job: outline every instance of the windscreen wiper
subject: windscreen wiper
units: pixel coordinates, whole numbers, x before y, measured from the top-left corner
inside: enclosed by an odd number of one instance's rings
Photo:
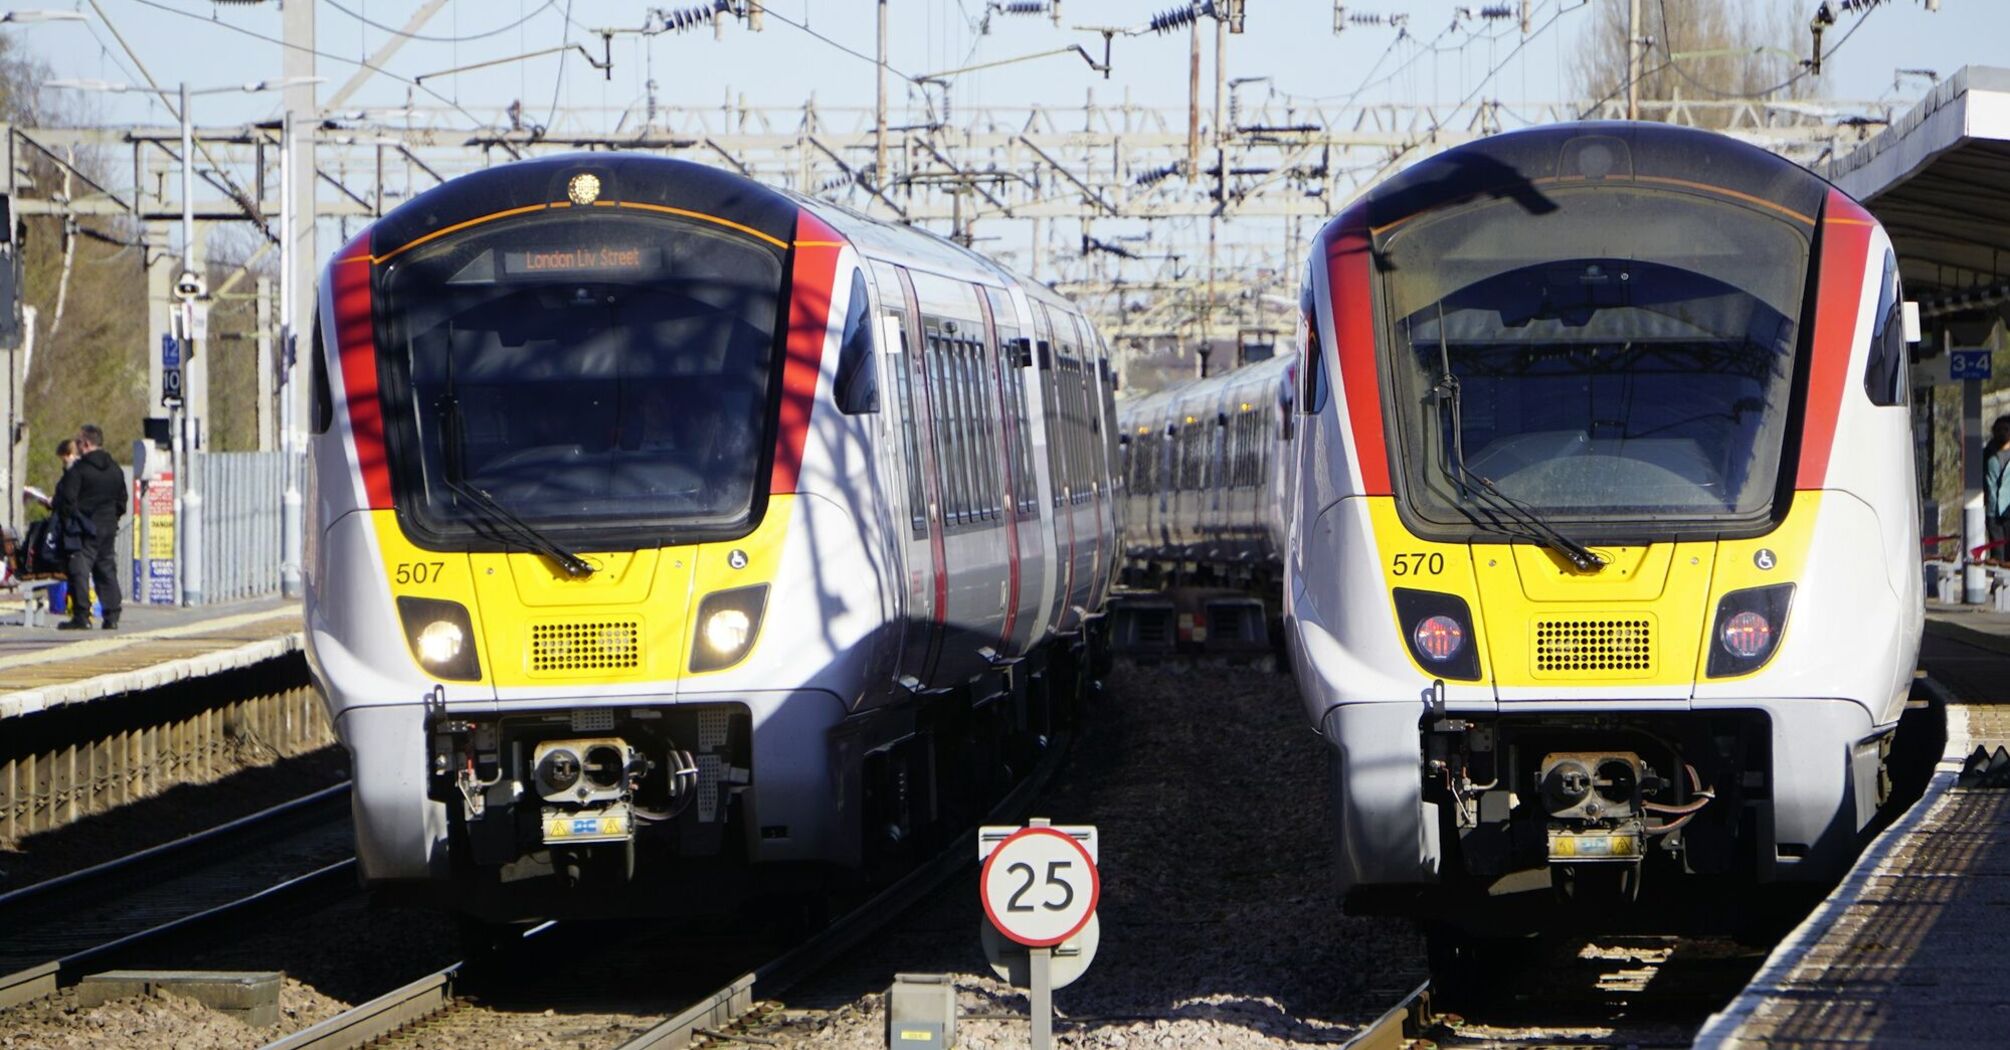
[[[446,468],[443,480],[448,489],[461,497],[490,524],[507,530],[526,546],[554,561],[571,577],[586,578],[596,570],[590,563],[535,529],[509,510],[487,492],[464,481],[462,458],[464,441],[461,416],[457,398],[453,395],[450,362],[448,389],[436,404],[443,423],[443,439]]]
[[[1597,571],[1607,563],[1605,558],[1556,529],[1531,507],[1501,491],[1492,480],[1470,470],[1464,459],[1460,383],[1450,367],[1441,303],[1439,309],[1439,342],[1441,372],[1432,392],[1442,412],[1448,410],[1452,432],[1441,465],[1447,475],[1459,488],[1461,495],[1471,496],[1496,512],[1514,521],[1520,529],[1500,529],[1496,523],[1485,523],[1490,527],[1524,538],[1560,553],[1580,571]],[[1479,525],[1482,519],[1475,515],[1472,519]]]

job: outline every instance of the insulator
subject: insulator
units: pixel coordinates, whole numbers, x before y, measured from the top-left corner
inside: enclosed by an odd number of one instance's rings
[[[1508,4],[1491,4],[1480,8],[1478,14],[1479,19],[1492,21],[1505,20],[1518,17],[1518,12]]]
[[[1009,15],[1039,15],[1048,14],[1049,6],[1046,0],[1002,0],[995,2],[994,7],[998,12]]]
[[[1178,173],[1182,167],[1177,164],[1169,164],[1149,169],[1134,176],[1134,184],[1142,186],[1154,184]]]
[[[730,10],[728,0],[715,0],[711,3],[677,8],[652,8],[647,13],[642,31],[646,36],[664,32],[682,32],[698,28],[707,28],[712,25],[716,14]]]
[[[1196,21],[1200,14],[1199,4],[1190,4],[1185,7],[1167,10],[1153,16],[1147,27],[1155,33],[1163,33],[1190,25]]]

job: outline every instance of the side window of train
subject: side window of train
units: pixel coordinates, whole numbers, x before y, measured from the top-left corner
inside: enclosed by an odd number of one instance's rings
[[[981,495],[980,510],[986,520],[996,520],[1002,507],[1003,480],[998,459],[1002,429],[996,416],[991,395],[993,386],[986,375],[984,343],[966,338],[962,345],[969,378],[974,430],[978,452],[976,463]],[[978,330],[981,326],[973,325],[971,330]]]
[[[332,394],[327,367],[326,352],[318,316],[312,326],[310,371],[313,403],[312,432],[317,435],[326,433],[332,425],[334,412],[332,402]]]
[[[1881,406],[1895,406],[1906,404],[1909,384],[1908,356],[1902,319],[1903,298],[1895,255],[1888,250],[1885,256],[1879,303],[1876,312],[1864,380],[1866,392],[1873,404]]]
[[[943,521],[948,524],[959,524],[963,520],[959,462],[956,452],[958,423],[953,414],[946,360],[942,350],[942,339],[934,322],[924,321],[925,381],[935,437],[935,471]]]
[[[1036,301],[1031,304],[1035,327],[1035,366],[1038,371],[1039,394],[1043,407],[1043,428],[1045,433],[1051,503],[1056,507],[1060,506],[1066,481],[1063,475],[1060,449],[1057,392],[1059,372],[1054,356],[1053,335],[1050,316],[1044,303]]]
[[[853,274],[850,299],[841,339],[835,385],[835,399],[842,413],[849,415],[879,412],[878,378],[866,282],[861,269]]]
[[[1325,360],[1320,338],[1311,273],[1301,288],[1301,318],[1305,333],[1300,375],[1302,387],[1298,402],[1305,414],[1316,415],[1323,411],[1327,389]]]
[[[927,513],[925,488],[923,480],[919,429],[910,376],[914,363],[910,357],[911,349],[908,345],[905,310],[888,310],[887,315],[898,332],[898,361],[891,365],[895,378],[906,464],[906,472],[912,531],[916,539],[927,535]]]
[[[1040,511],[1031,453],[1032,439],[1026,388],[1026,373],[1031,361],[1022,363],[1021,344],[1025,343],[1026,355],[1030,359],[1030,341],[1017,340],[1001,345],[1000,365],[1007,377],[1006,390],[1012,401],[1010,408],[1016,425],[1015,457],[1020,488],[1017,494],[1017,512],[1021,518],[1038,518]]]

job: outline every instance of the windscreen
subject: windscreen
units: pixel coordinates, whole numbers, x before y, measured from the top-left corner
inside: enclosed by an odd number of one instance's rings
[[[386,400],[404,511],[435,533],[492,533],[495,515],[481,507],[481,494],[538,529],[730,529],[749,520],[763,448],[783,274],[778,254],[734,231],[703,223],[596,208],[558,209],[533,217],[500,221],[430,243],[392,261],[383,274],[380,319],[388,381]]]
[[[1764,516],[1771,507],[1788,415],[1810,241],[1800,227],[1759,209],[1690,193],[1611,186],[1552,190],[1541,203],[1503,199],[1418,218],[1385,235],[1377,245],[1377,277],[1385,307],[1383,328],[1410,509],[1427,521],[1456,526],[1484,513],[1472,479],[1461,480],[1455,463],[1551,520],[1596,520],[1603,527],[1629,520],[1650,532]]]

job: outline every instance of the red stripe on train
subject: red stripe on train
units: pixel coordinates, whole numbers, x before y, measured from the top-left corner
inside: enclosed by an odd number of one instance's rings
[[[792,267],[790,299],[779,423],[771,476],[771,493],[791,493],[797,490],[829,322],[829,315],[837,257],[842,246],[842,236],[813,214],[805,211],[799,213]]]
[[[1824,208],[1820,238],[1818,280],[1805,411],[1796,484],[1798,490],[1818,489],[1823,486],[1836,434],[1860,314],[1868,247],[1874,220],[1861,206],[1840,191],[1831,190]]]
[[[1322,238],[1325,253],[1336,344],[1327,364],[1337,363],[1333,383],[1346,399],[1354,445],[1365,495],[1388,495],[1392,492],[1381,401],[1371,285],[1371,255],[1365,208],[1357,204],[1328,227]]]
[[[357,468],[362,476],[368,509],[388,509],[393,505],[384,433],[373,320],[372,287],[373,266],[369,248],[370,234],[365,230],[339,252],[328,269],[334,319],[334,333]]]

